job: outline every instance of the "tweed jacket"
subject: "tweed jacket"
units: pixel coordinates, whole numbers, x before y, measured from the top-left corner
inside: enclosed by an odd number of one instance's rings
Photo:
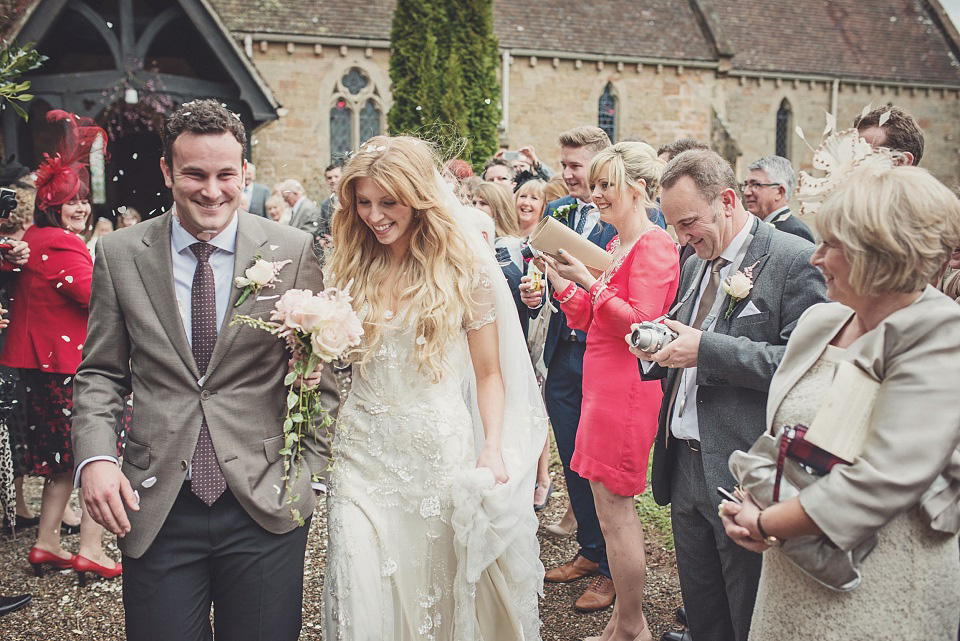
[[[747,297],[736,304],[729,316],[721,312],[712,331],[702,333],[697,364],[697,406],[701,447],[706,488],[731,487],[734,481],[727,464],[730,454],[737,449],[746,450],[763,433],[769,385],[784,353],[786,344],[801,314],[813,304],[825,301],[825,285],[821,273],[809,263],[815,247],[805,240],[779,231],[751,216],[754,237],[749,246],[742,267],[754,265],[752,289]],[[675,443],[668,428],[669,390],[682,370],[654,366],[643,378],[663,378],[665,393],[653,455],[652,483],[655,500],[663,506],[670,502]],[[695,312],[697,289],[708,263],[694,254],[684,263],[678,297],[686,299],[674,317],[679,321],[689,325]],[[750,304],[760,312],[740,316]],[[724,294],[721,310],[726,310],[726,298]]]
[[[960,532],[960,406],[956,387],[960,377],[960,306],[929,285],[914,303],[887,316],[877,327],[862,336],[846,349],[841,359],[849,361],[881,384],[871,417],[870,433],[859,458],[850,465],[836,465],[829,474],[801,492],[800,500],[805,511],[837,546],[847,551],[905,511],[919,505],[935,530],[951,534]],[[779,369],[771,382],[766,415],[767,428],[774,431],[773,419],[785,396],[811,367],[855,312],[838,302],[812,306],[801,318],[791,337]]]
[[[235,286],[206,373],[201,379],[180,317],[174,290],[171,251],[171,213],[102,237],[95,262],[88,336],[74,383],[72,437],[77,464],[97,456],[116,455],[116,426],[122,412],[124,394],[133,391],[135,407],[121,469],[141,498],[139,512],[128,512],[132,530],[118,542],[124,554],[137,558],[147,550],[166,518],[183,483],[197,443],[202,418],[206,418],[216,454],[229,489],[252,518],[269,532],[284,533],[296,527],[281,492],[284,402],[288,355],[282,341],[260,330],[229,324],[236,313],[268,318],[278,296],[292,288],[321,290],[322,277],[309,234],[245,212],[239,212],[234,274],[240,276],[258,254],[269,260],[292,260],[281,271],[275,289],[265,289],[234,307],[242,291]],[[311,475],[323,476],[329,461],[329,446],[326,438],[304,439],[305,454],[301,474],[292,482],[296,507],[304,518],[312,513],[316,503],[310,483]],[[322,385],[324,406],[335,412],[339,401],[331,369],[326,368]]]

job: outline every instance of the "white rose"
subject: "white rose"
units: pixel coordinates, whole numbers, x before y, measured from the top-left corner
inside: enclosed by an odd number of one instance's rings
[[[748,296],[752,288],[752,282],[746,275],[741,272],[737,272],[732,276],[723,281],[723,290],[734,299],[741,300]]]
[[[251,283],[261,287],[269,283],[274,278],[274,271],[272,263],[268,261],[260,259],[255,262],[253,266],[245,270],[245,276]]]
[[[250,284],[251,280],[242,276],[238,276],[235,280],[236,287],[243,288],[247,287]]]
[[[341,329],[337,324],[329,323],[317,331],[311,333],[311,345],[313,352],[328,362],[342,355],[349,346],[350,342],[350,338],[346,332]]]

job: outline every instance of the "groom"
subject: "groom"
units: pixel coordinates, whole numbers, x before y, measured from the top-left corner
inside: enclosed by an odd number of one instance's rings
[[[217,638],[295,640],[300,633],[304,555],[310,516],[316,505],[310,479],[322,480],[328,463],[328,444],[323,438],[305,439],[301,474],[291,481],[295,507],[308,523],[297,528],[282,494],[282,422],[285,411],[287,355],[282,341],[254,329],[229,325],[235,313],[268,318],[277,298],[289,288],[322,289],[322,277],[308,234],[238,210],[243,188],[246,133],[240,120],[213,99],[186,103],[164,124],[161,168],[175,207],[158,218],[104,237],[98,244],[87,342],[75,382],[72,434],[83,498],[94,519],[119,536],[124,568],[123,595],[128,640],[211,639],[210,608],[213,603]],[[257,258],[291,262],[282,268],[272,288],[261,289],[236,306],[241,290],[233,283]],[[116,462],[115,427],[123,409],[123,398],[131,389],[137,406],[120,469]],[[332,374],[324,371],[320,382],[326,408],[335,412],[338,398]]]

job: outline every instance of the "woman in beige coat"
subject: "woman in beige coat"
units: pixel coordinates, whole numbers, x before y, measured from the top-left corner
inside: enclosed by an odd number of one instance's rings
[[[811,262],[823,271],[832,302],[811,307],[800,319],[770,388],[766,420],[772,434],[780,425],[810,424],[831,384],[838,361],[849,361],[880,385],[862,452],[851,465],[838,465],[795,497],[760,510],[747,494],[741,506],[725,500],[720,507],[728,535],[743,547],[765,554],[750,640],[829,639],[956,639],[960,612],[960,565],[957,536],[960,526],[960,404],[957,391],[960,378],[960,306],[928,284],[960,236],[960,204],[948,189],[921,168],[879,168],[868,161],[825,198],[817,218],[822,240]],[[785,540],[806,535],[822,535],[845,552],[876,533],[879,543],[861,565],[862,585],[848,592],[832,592],[803,573],[776,546]]]

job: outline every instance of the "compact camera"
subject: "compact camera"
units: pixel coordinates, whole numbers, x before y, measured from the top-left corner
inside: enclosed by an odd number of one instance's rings
[[[646,321],[634,325],[630,338],[630,342],[633,347],[645,353],[655,353],[661,350],[673,340],[677,338],[677,334],[660,322]]]
[[[524,243],[521,247],[520,251],[522,258],[526,261],[530,261],[540,256],[540,252],[537,251],[533,246],[528,243]]]
[[[0,218],[7,219],[17,206],[16,192],[14,189],[6,188],[0,188]]]

